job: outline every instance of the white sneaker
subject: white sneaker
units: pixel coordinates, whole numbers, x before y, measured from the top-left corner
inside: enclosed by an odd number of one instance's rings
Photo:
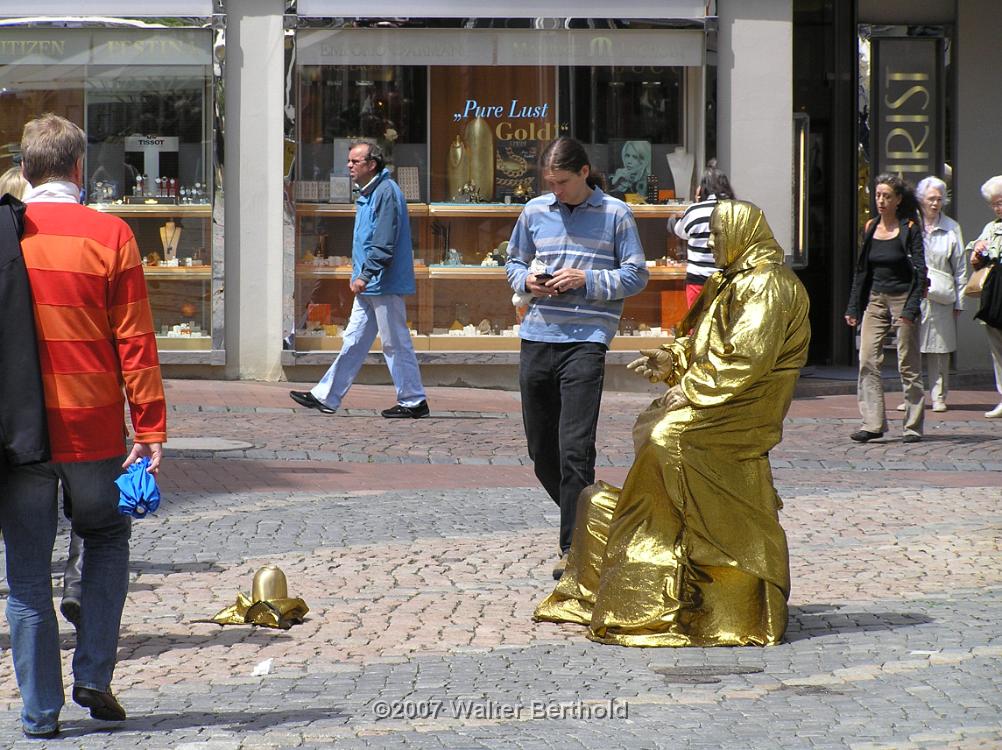
[[[905,403],[901,403],[896,407],[896,411],[898,411],[902,412],[906,411],[907,406]]]
[[[948,409],[947,405],[943,402],[937,402],[932,406],[932,411],[939,413],[946,412]]]
[[[991,419],[1002,418],[1002,402],[993,409],[985,413],[984,417]]]

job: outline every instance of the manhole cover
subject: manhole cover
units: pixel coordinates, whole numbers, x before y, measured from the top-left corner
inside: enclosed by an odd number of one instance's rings
[[[168,450],[193,450],[216,451],[240,450],[254,447],[252,443],[216,437],[191,437],[187,438],[170,438],[166,446]]]
[[[844,691],[836,690],[820,685],[793,685],[783,684],[780,689],[786,691],[795,693],[799,695],[840,695]]]
[[[712,684],[721,682],[721,677],[735,675],[762,673],[764,669],[755,667],[729,666],[691,666],[687,667],[654,667],[652,671],[665,677],[667,682],[682,684]]]

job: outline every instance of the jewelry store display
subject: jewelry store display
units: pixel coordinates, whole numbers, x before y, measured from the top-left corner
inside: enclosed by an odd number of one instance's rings
[[[457,134],[448,150],[446,164],[446,194],[454,198],[460,194],[461,189],[469,183],[470,177],[470,166],[469,153],[461,135]]]
[[[166,263],[176,263],[177,259],[176,254],[179,241],[180,243],[181,227],[172,220],[165,223],[159,230],[164,252],[164,258]]]
[[[679,200],[686,201],[692,200],[690,194],[692,186],[694,171],[694,159],[693,155],[685,151],[684,147],[679,146],[666,157],[674,182],[675,197]]]
[[[494,162],[495,156],[492,130],[483,117],[475,117],[466,127],[465,139],[469,153],[469,167],[470,181],[479,189],[478,200],[489,202],[493,201],[494,185]]]

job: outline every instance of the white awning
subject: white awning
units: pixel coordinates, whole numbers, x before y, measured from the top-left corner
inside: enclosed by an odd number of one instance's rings
[[[113,17],[143,17],[147,16],[168,17],[172,16],[189,17],[207,17],[213,14],[213,0],[35,0],[27,2],[5,2],[0,10],[0,18],[30,16],[35,17],[54,16],[73,17],[90,16]]]
[[[304,65],[453,65],[476,66],[504,65],[547,66],[701,66],[703,62],[704,35],[700,29],[631,30],[569,30],[549,31],[473,29],[459,33],[454,29],[365,29],[315,30],[303,29],[297,35],[297,61]]]
[[[311,17],[426,18],[599,18],[704,19],[707,15],[708,0],[630,0],[615,5],[605,0],[509,0],[503,3],[485,0],[468,0],[460,4],[453,0],[427,0],[417,5],[411,0],[374,0],[361,4],[355,0],[298,0],[298,15]]]

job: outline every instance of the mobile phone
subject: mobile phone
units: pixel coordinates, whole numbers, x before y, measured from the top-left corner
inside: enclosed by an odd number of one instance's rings
[[[543,284],[548,281],[554,278],[552,274],[547,273],[535,274],[535,282],[539,284]]]

